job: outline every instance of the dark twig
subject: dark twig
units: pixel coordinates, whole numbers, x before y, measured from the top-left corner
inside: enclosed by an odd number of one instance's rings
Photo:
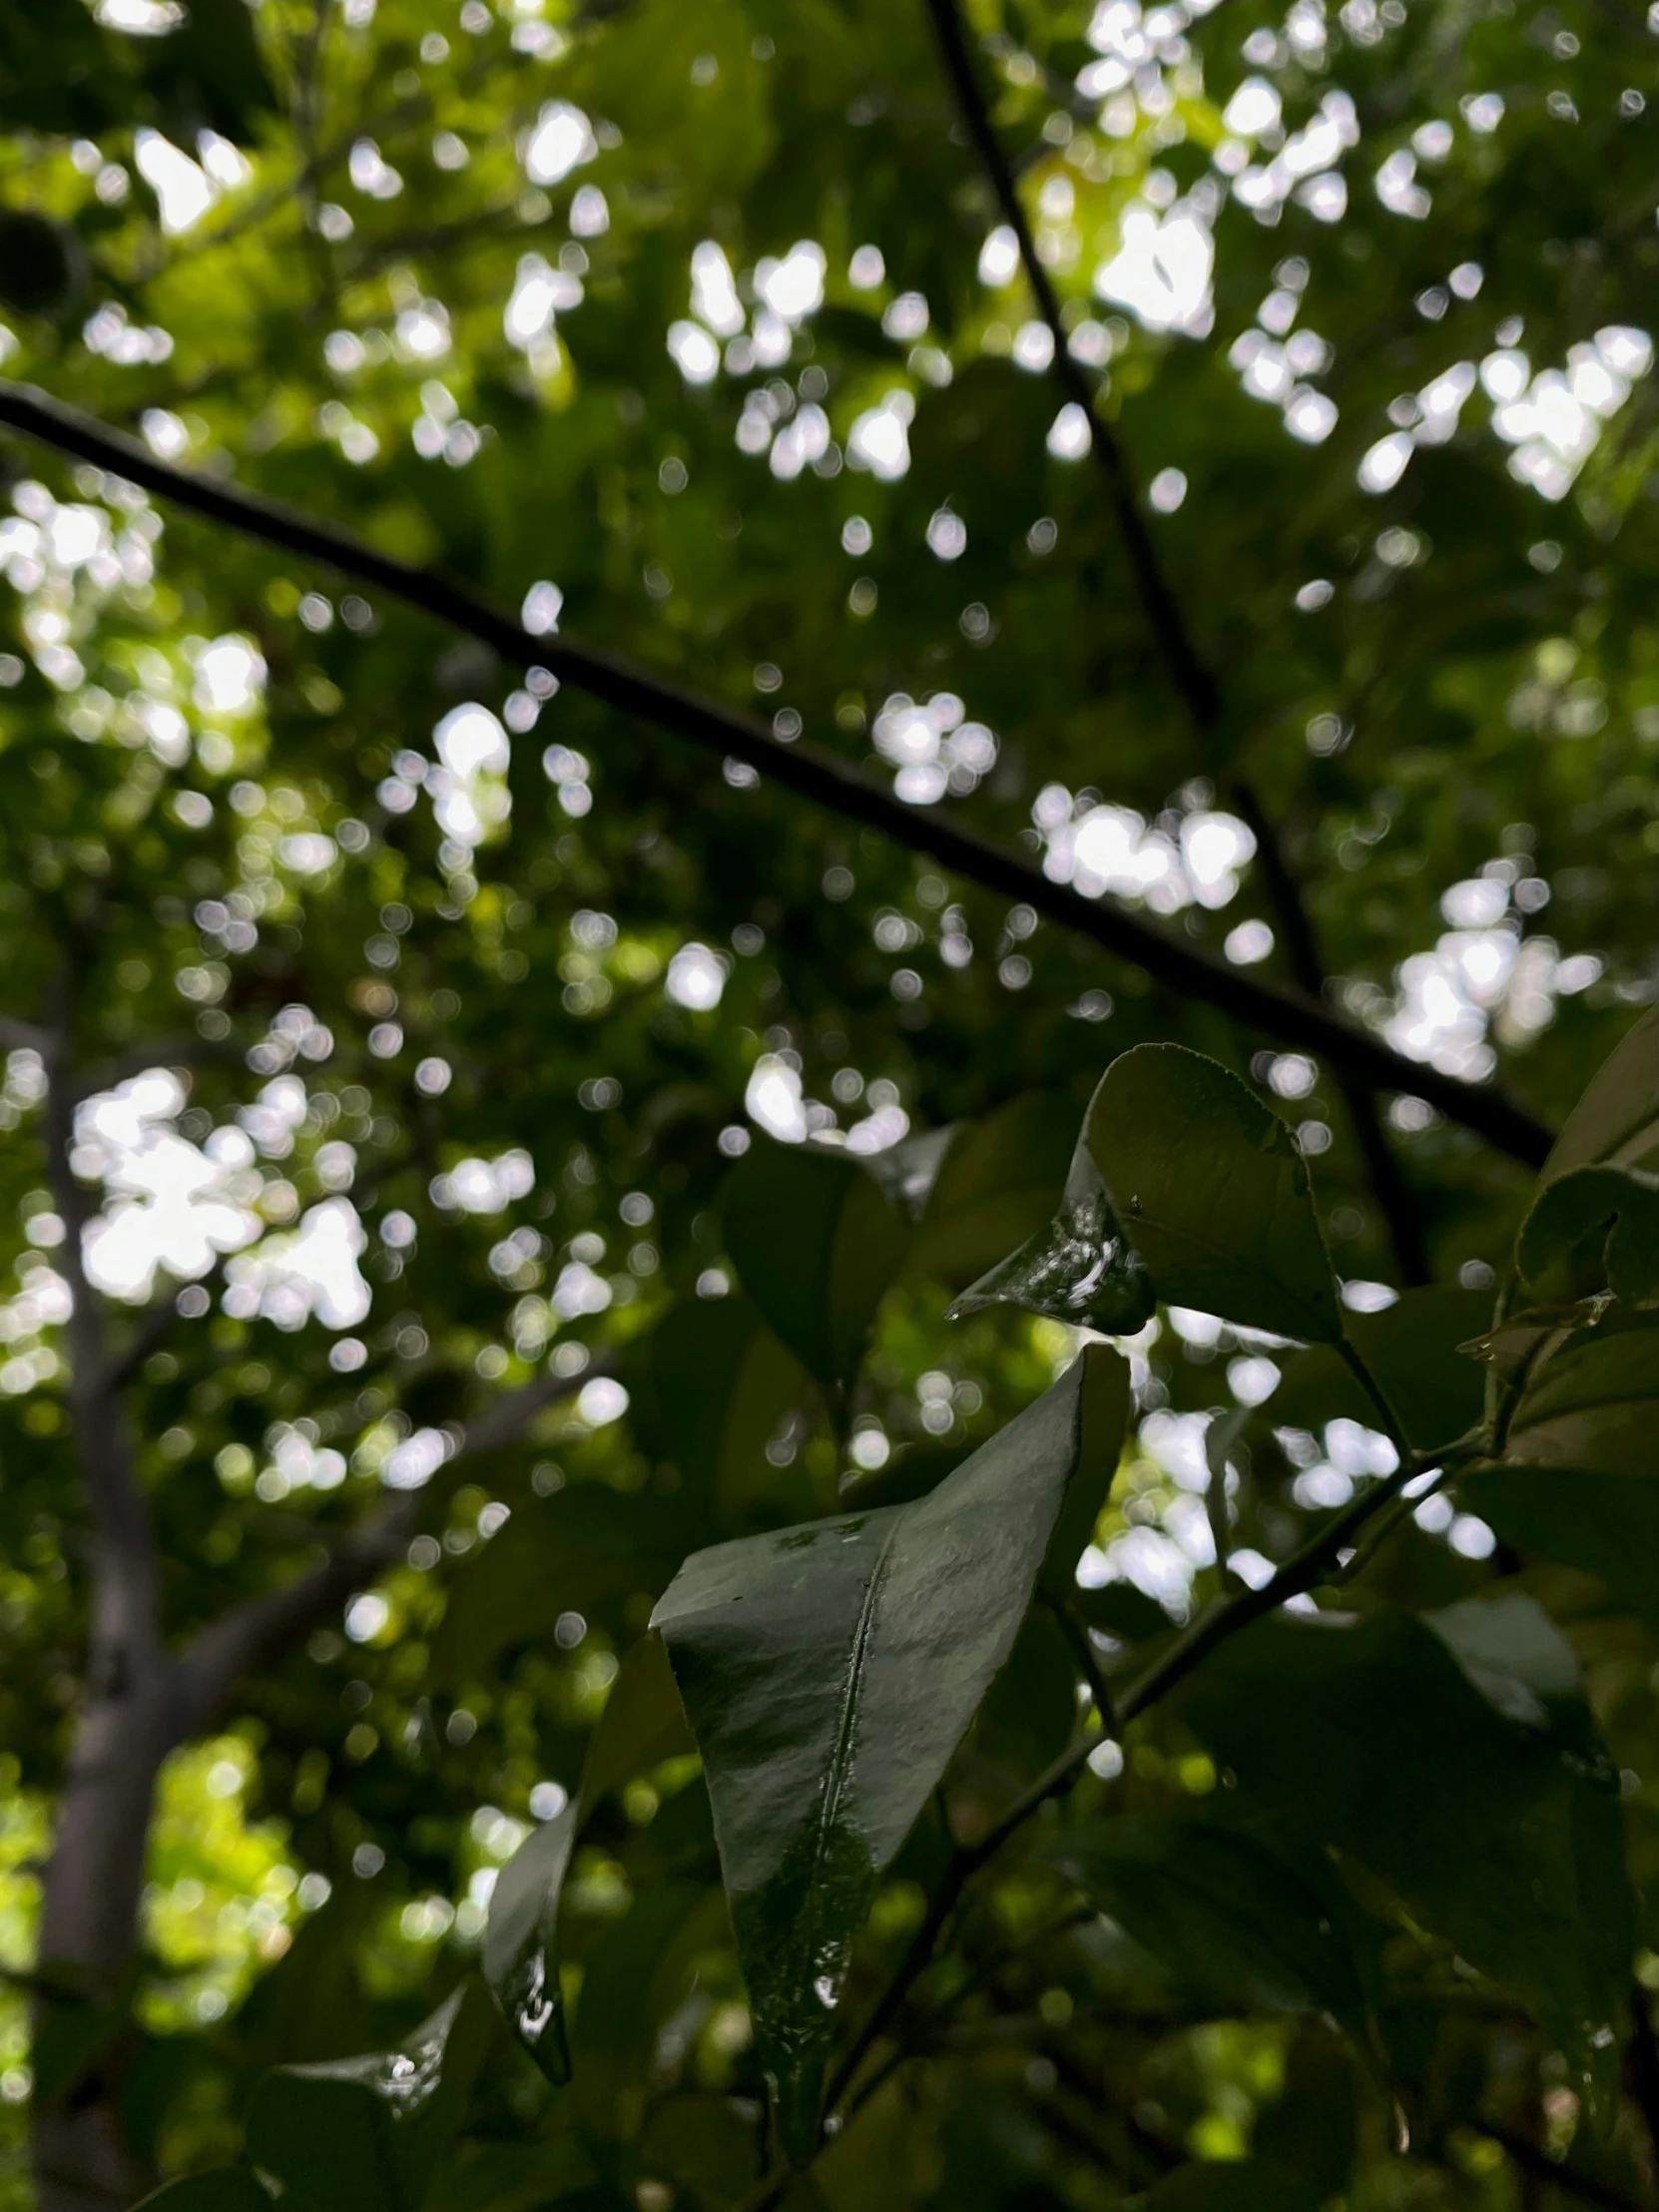
[[[835,812],[873,827],[970,880],[1030,907],[1129,962],[1181,995],[1214,1005],[1244,1024],[1321,1055],[1378,1089],[1412,1093],[1530,1167],[1542,1164],[1552,1136],[1528,1111],[1496,1090],[1469,1085],[1398,1054],[1378,1036],[1339,1017],[1307,993],[1255,978],[1106,899],[1090,900],[938,809],[909,809],[861,767],[810,742],[785,743],[757,718],[671,683],[610,652],[562,637],[533,635],[461,583],[399,560],[256,493],[157,461],[144,446],[36,390],[0,381],[0,421],[265,543],[331,565],[467,632],[518,665],[536,664],[618,710],[724,757],[734,757]]]

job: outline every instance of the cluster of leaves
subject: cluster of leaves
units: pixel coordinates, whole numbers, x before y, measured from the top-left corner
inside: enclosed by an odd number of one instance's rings
[[[1052,1971],[1101,1969],[1074,1933],[1089,1909],[1105,1913],[1176,1991],[1203,2009],[1316,2015],[1337,2024],[1373,2088],[1427,2102],[1412,2062],[1419,2012],[1463,1982],[1525,2005],[1565,2056],[1569,2088],[1602,2138],[1617,2115],[1633,1935],[1618,1776],[1592,1720],[1574,1651],[1531,1595],[1499,1590],[1424,1612],[1390,1601],[1358,1573],[1408,1499],[1450,1479],[1532,1554],[1580,1564],[1587,1518],[1605,1555],[1645,1561],[1645,1446],[1635,1431],[1659,1385],[1647,1219],[1659,1186],[1659,1024],[1648,1016],[1598,1077],[1565,1129],[1521,1230],[1494,1331],[1458,1346],[1443,1297],[1408,1293],[1365,1331],[1348,1327],[1300,1156],[1286,1127],[1219,1065],[1176,1046],[1138,1047],[1107,1070],[1078,1142],[1101,1202],[1089,1227],[1072,1206],[961,1301],[1054,1301],[1057,1250],[1071,1276],[1131,1283],[1140,1305],[1196,1303],[1243,1329],[1311,1345],[1288,1368],[1279,1412],[1348,1383],[1390,1437],[1397,1460],[1260,1587],[1221,1592],[1188,1630],[1090,1637],[1072,1570],[1120,1464],[1131,1400],[1127,1362],[1105,1344],[1089,1345],[1042,1397],[921,1494],[714,1546],[682,1564],[616,1681],[573,1802],[524,1842],[494,1887],[482,1970],[517,2038],[561,2089],[543,2125],[558,2145],[593,2090],[587,2017],[618,2002],[603,1945],[582,1976],[576,2056],[566,2035],[560,1910],[580,1838],[609,1792],[695,1752],[766,2083],[789,2166],[811,2171],[825,2140],[826,2073],[847,2119],[973,1989],[957,1982],[912,2020],[889,1998],[847,2046],[837,2018],[872,1902],[937,1794],[948,1899],[1008,1843]],[[948,1240],[997,1193],[959,1177],[952,1131],[881,1155],[875,1172],[831,1151],[768,1149],[733,1174],[726,1233],[757,1313],[830,1392],[852,1389],[873,1313],[915,1244]],[[307,2205],[417,2207],[446,2189],[433,2145],[452,2136],[480,2061],[477,2030],[446,2051],[466,1983],[402,2053],[273,2073],[249,2116],[251,2165]],[[1062,1658],[1058,1757],[975,1839],[951,1835],[961,1746],[1008,1663],[1043,1604],[1086,1652],[1085,1733],[1069,1742],[1072,1666]],[[1110,1788],[1071,1788],[1136,1716],[1169,1692],[1226,1786],[1203,1807],[1126,1814]],[[671,1881],[636,1902],[657,1945],[683,1942],[696,1894]],[[263,2202],[251,2175],[173,2184],[158,2208]],[[1291,2141],[1286,2173],[1256,2172],[1249,2203],[1295,2205],[1309,2146]],[[1213,1516],[1229,1558],[1228,1456],[1250,1433],[1238,1420],[1212,1464]],[[1230,2203],[1241,2177],[1225,2166],[1194,2169],[1181,2203]],[[476,1575],[497,1626],[510,1619],[503,1546]],[[932,1967],[933,1912],[893,1986],[902,2000]],[[646,2171],[685,2179],[672,2136],[642,2157]],[[1307,1590],[1347,1583],[1357,1609],[1309,1608]]]
[[[140,2168],[220,2204],[523,2207],[1053,2205],[1513,2205],[1517,2190],[1642,2193],[1658,2095],[1640,1976],[1654,1973],[1656,1639],[1651,1471],[1654,1027],[1645,1017],[1574,1116],[1540,1186],[1410,1098],[1384,1118],[1433,1283],[1379,1304],[1410,1242],[1379,1196],[1333,1070],[1167,991],[1032,912],[444,636],[384,597],[154,505],[117,477],[7,443],[4,557],[16,634],[0,663],[0,2189],[9,2212],[58,2186],[24,2151],[26,2121],[109,2111]],[[1178,856],[1242,783],[1263,797],[1339,1003],[1408,1033],[1432,990],[1458,1049],[1557,1123],[1655,988],[1654,388],[1639,378],[1556,503],[1514,477],[1481,386],[1380,494],[1356,471],[1454,364],[1523,347],[1536,370],[1652,314],[1651,36],[1640,10],[1582,0],[1193,9],[1129,115],[1079,91],[1095,10],[1034,0],[967,8],[975,59],[1068,323],[1112,357],[1099,402],[1136,477],[1185,479],[1150,527],[1227,711],[1196,735],[1157,656],[1099,475],[1049,446],[1061,395],[1013,344],[1031,318],[918,5],[313,6],[309,0],[69,0],[0,19],[0,280],[7,372],[515,606],[555,578],[575,632],[892,772],[881,709],[954,697],[995,742],[971,822],[1046,858],[1103,803],[1161,842],[1181,931],[1219,954],[1241,921],[1295,975],[1262,852],[1207,904]],[[130,1286],[109,1324],[173,1648],[338,1556],[425,1451],[397,1543],[238,1685],[220,1736],[165,1769],[134,1957],[93,2003],[38,1956],[41,1881],[88,1684],[91,1561],[42,1035],[64,1024],[82,1106],[161,1068],[187,1103],[143,1126],[185,1143],[256,1242]],[[1248,79],[1269,81],[1295,134],[1342,88],[1359,124],[1342,221],[1227,196],[1228,108]],[[706,241],[726,254],[751,344],[760,264],[817,241],[826,291],[785,352],[688,383],[668,345]],[[1141,326],[1092,291],[1134,217],[1213,186],[1214,328],[1202,338]],[[1291,306],[1323,336],[1334,433],[1299,444],[1229,356]],[[894,392],[909,461],[898,474],[772,463],[756,444],[822,407],[836,458]],[[362,1319],[326,1314],[291,1240],[344,1201]],[[464,836],[433,726],[458,706],[499,718]],[[593,130],[568,174],[536,183],[528,148],[554,103]],[[813,1135],[883,1146],[772,1145],[743,1106],[770,1082]],[[66,1166],[108,1220],[147,1212],[86,1143]],[[198,169],[193,221],[157,197],[156,133]],[[560,299],[532,351],[502,320],[521,283]],[[1398,155],[1429,204],[1403,216],[1372,184]]]

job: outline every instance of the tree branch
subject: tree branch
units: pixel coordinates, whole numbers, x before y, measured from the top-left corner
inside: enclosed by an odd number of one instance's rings
[[[50,1051],[52,1040],[49,1032],[40,1026],[14,1017],[0,1016],[0,1051],[33,1050],[45,1058]]]
[[[306,559],[322,561],[468,633],[518,665],[535,664],[622,712],[721,756],[736,757],[824,807],[877,829],[969,880],[1022,903],[1129,962],[1177,993],[1214,1005],[1244,1024],[1323,1056],[1376,1088],[1414,1094],[1528,1166],[1541,1165],[1552,1136],[1528,1111],[1496,1090],[1467,1084],[1397,1053],[1378,1036],[1335,1014],[1309,993],[1258,979],[1107,899],[1091,900],[938,809],[910,809],[861,767],[810,742],[784,743],[759,719],[654,675],[619,655],[557,636],[536,637],[463,584],[399,560],[265,497],[158,461],[144,446],[40,392],[0,380],[0,422],[108,470],[215,521]]]
[[[93,1557],[90,1682],[95,1696],[107,1681],[159,1662],[161,1650],[160,1560],[145,1498],[136,1473],[119,1401],[109,1382],[112,1370],[102,1309],[86,1272],[81,1238],[95,1208],[73,1172],[74,1088],[69,1076],[69,994],[66,988],[61,1026],[47,1038],[46,1174],[65,1233],[57,1257],[72,1300],[66,1332],[71,1356],[67,1394],[78,1463],[91,1521]]]
[[[236,1604],[198,1633],[176,1661],[173,1689],[173,1724],[178,1742],[202,1735],[216,1723],[243,1680],[300,1639],[358,1588],[388,1567],[410,1543],[428,1493],[408,1492],[344,1533],[324,1560],[294,1580]],[[591,1379],[614,1372],[615,1359],[600,1357],[572,1377],[546,1375],[494,1400],[467,1431],[446,1469],[516,1441],[544,1409],[578,1392]]]
[[[1169,672],[1201,741],[1210,739],[1223,716],[1220,685],[1194,639],[1160,562],[1123,448],[1098,408],[1099,379],[1072,354],[1053,284],[1038,255],[1009,161],[997,138],[974,73],[955,0],[925,0],[958,109],[1004,221],[1014,234],[1026,281],[1052,340],[1051,373],[1066,397],[1081,409],[1144,611]],[[1335,1070],[1401,1274],[1410,1285],[1427,1282],[1429,1271],[1414,1203],[1379,1117],[1374,1084],[1357,1069],[1334,1057]],[[1246,779],[1232,775],[1228,794],[1256,837],[1262,872],[1298,990],[1318,1001],[1327,980],[1302,896],[1275,830]]]
[[[187,1067],[218,1062],[236,1064],[243,1056],[235,1041],[210,1039],[188,1031],[177,1035],[158,1037],[133,1046],[115,1056],[77,1072],[69,1086],[71,1098],[78,1101],[110,1089],[150,1068]]]

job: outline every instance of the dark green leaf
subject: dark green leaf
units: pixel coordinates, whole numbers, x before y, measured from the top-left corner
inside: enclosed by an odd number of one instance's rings
[[[596,1480],[569,1484],[550,1498],[527,1501],[458,1577],[433,1648],[430,1679],[435,1688],[451,1687],[476,1678],[504,1649],[518,1642],[548,1639],[560,1613],[574,1609],[588,1618],[637,1594],[653,1595],[666,1585],[689,1543],[697,1541],[703,1525],[693,1500],[654,1493],[624,1493]]]
[[[583,1821],[609,1792],[650,1765],[695,1751],[695,1745],[661,1637],[652,1632],[635,1644],[624,1657],[586,1751],[578,1797]]]
[[[1091,1455],[1084,1429],[1089,1378],[1118,1357],[1092,1346],[1055,1386],[919,1501],[719,1547],[690,1559],[656,1611],[706,1764],[725,1879],[752,2000],[758,2045],[777,2092],[781,2135],[792,2158],[808,2156],[816,2140],[822,2077],[851,1946],[882,1871],[896,1853],[1012,1645],[1062,1512],[1067,1485]]]
[[[249,2168],[236,2165],[172,2181],[143,2198],[134,2212],[271,2212],[273,2200]]]
[[[1343,1335],[1343,1310],[1311,1196],[1308,1169],[1288,1128],[1235,1075],[1202,1055],[1172,1045],[1147,1045],[1123,1055],[1108,1068],[1089,1110],[1084,1142],[1159,1299],[1211,1313],[1236,1324],[1306,1341],[1337,1342]]]
[[[1187,2166],[1167,2176],[1142,2196],[1129,2200],[1135,2212],[1319,2212],[1320,2196],[1310,2185],[1261,2160],[1216,2161]]]
[[[621,1919],[606,1928],[586,1961],[572,2042],[572,2097],[582,2125],[611,2140],[636,2141],[646,2114],[645,2090],[660,2029],[687,1996],[697,1958],[730,1943],[724,1901],[718,1887],[670,1879],[644,1889]]]
[[[1659,1152],[1659,1009],[1648,1009],[1594,1075],[1565,1122],[1539,1177],[1543,1187],[1575,1168],[1603,1164],[1621,1167],[1652,1167]]]
[[[1490,1321],[1492,1293],[1436,1286],[1406,1290],[1391,1306],[1375,1313],[1348,1313],[1345,1324],[1351,1341],[1400,1416],[1411,1442],[1423,1451],[1440,1446],[1464,1433],[1483,1416],[1485,1380],[1478,1363],[1460,1348]],[[1292,1359],[1261,1416],[1271,1424],[1317,1430],[1340,1415],[1376,1427],[1379,1411],[1345,1361],[1329,1346],[1312,1346]]]
[[[418,2212],[433,2172],[453,2134],[483,2052],[485,2030],[469,1999],[471,1984],[461,1984],[400,2049],[309,2066],[280,2067],[266,2075],[255,2094],[248,2121],[248,2153],[255,2164],[319,2212]]]
[[[1555,1561],[1600,1578],[1615,1601],[1659,1629],[1659,1481],[1652,1470],[1624,1472],[1539,1465],[1487,1465],[1462,1476],[1458,1484],[1459,1501],[1486,1520],[1500,1538],[1525,1556]]]
[[[726,1243],[746,1291],[778,1336],[821,1382],[844,1385],[855,1373],[876,1308],[900,1265],[908,1237],[905,1222],[872,1175],[845,1151],[813,1144],[783,1145],[762,1137],[727,1180],[723,1202]]]
[[[570,2067],[559,1966],[558,1920],[562,1889],[576,1839],[580,1807],[574,1800],[531,1834],[500,1872],[491,1898],[482,1960],[485,1979],[514,2032],[550,2080],[560,2084],[569,2077]]]
[[[747,1502],[765,1468],[765,1446],[783,1417],[811,1386],[805,1369],[765,1323],[749,1298],[680,1300],[645,1342],[630,1375],[634,1387],[633,1420],[644,1449],[659,1462],[677,1468],[688,1491],[716,1507],[732,1510]]]
[[[1068,1873],[1094,1904],[1165,1964],[1200,2001],[1217,2009],[1246,2011],[1325,2010],[1353,2026],[1365,2012],[1364,1982],[1349,1937],[1349,1923],[1357,1918],[1329,1864],[1262,1828],[1190,1818],[1128,1817],[1090,1823],[1047,1839],[1036,1856]]]
[[[1504,1446],[1506,1461],[1648,1475],[1654,1468],[1655,1415],[1659,1412],[1659,1325],[1650,1324],[1620,1329],[1610,1324],[1567,1344],[1541,1365],[1535,1362],[1510,1420]]]
[[[1422,1618],[1388,1611],[1362,1620],[1277,1616],[1256,1624],[1221,1648],[1180,1694],[1182,1711],[1250,1796],[1279,1808],[1312,1838],[1338,1847],[1393,1887],[1423,1926],[1528,2003],[1573,2056],[1575,2088],[1602,2108],[1615,2090],[1629,1956],[1629,1916],[1616,1777],[1595,1746],[1572,1654],[1529,1598],[1513,1596]]]
[[[1659,1302],[1659,1177],[1636,1170],[1596,1165],[1570,1170],[1544,1186],[1523,1224],[1516,1245],[1516,1266],[1533,1300],[1570,1302],[1605,1287],[1635,1307]]]
[[[1021,1243],[1038,1234],[1053,1215],[1077,1144],[1079,1101],[1064,1091],[1023,1093],[980,1120],[958,1130],[938,1172],[907,1263],[907,1272],[957,1286],[969,1283]]]

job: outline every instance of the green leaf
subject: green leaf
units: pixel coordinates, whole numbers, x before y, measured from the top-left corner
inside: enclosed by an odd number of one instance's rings
[[[1611,1316],[1607,1325],[1567,1343],[1548,1360],[1532,1368],[1509,1422],[1503,1450],[1506,1461],[1648,1475],[1654,1468],[1655,1417],[1659,1412],[1659,1323],[1619,1328]]]
[[[1513,1595],[1420,1617],[1389,1610],[1366,1618],[1274,1616],[1224,1644],[1179,1694],[1180,1710],[1249,1797],[1279,1809],[1313,1840],[1335,1846],[1391,1886],[1423,1926],[1529,2004],[1572,2057],[1577,2091],[1604,2111],[1615,2094],[1628,1973],[1630,1926],[1616,1775],[1596,1745],[1572,1653],[1531,1600]]]
[[[1352,2025],[1364,2018],[1364,1983],[1348,1935],[1354,1911],[1328,1863],[1261,1828],[1206,1819],[1131,1816],[1070,1829],[1043,1842],[1035,1857],[1066,1872],[1094,1904],[1165,1964],[1203,2003],[1225,2011],[1326,2011]]]
[[[1165,2177],[1145,2194],[1127,2201],[1132,2212],[1319,2212],[1321,2200],[1317,2191],[1304,2182],[1265,2161],[1252,2159],[1212,2161],[1186,2166]]]
[[[1599,1578],[1615,1602],[1659,1630],[1659,1482],[1653,1471],[1611,1471],[1568,1467],[1492,1464],[1472,1470],[1458,1479],[1459,1502],[1488,1522],[1499,1538],[1525,1556],[1550,1560]]]
[[[1080,1101],[1066,1091],[1022,1093],[985,1117],[958,1129],[935,1177],[905,1270],[955,1287],[970,1283],[1017,1246],[1038,1234],[1054,1213],[1077,1143]]]
[[[460,1985],[401,2048],[315,2065],[280,2067],[265,2075],[255,2094],[248,2121],[248,2151],[253,2163],[322,2212],[418,2212],[431,2177],[455,2132],[483,2053],[487,2030],[469,1982]]]
[[[1046,1317],[1112,1334],[1134,1334],[1151,1315],[1156,1300],[1144,1269],[1130,1245],[1085,1143],[1077,1144],[1059,1208],[1049,1223],[965,1290],[948,1309],[947,1319],[961,1319],[996,1304],[1011,1304]]]
[[[1091,1346],[1060,1382],[921,1500],[721,1546],[690,1559],[655,1611],[705,1761],[722,1864],[763,2062],[774,2085],[781,2137],[791,2158],[805,2159],[816,2145],[822,2080],[851,1947],[882,1872],[898,1850],[1011,1648],[1062,1514],[1068,1484],[1100,1451],[1084,1424],[1104,1395],[1089,1381],[1118,1356]]]
[[[845,1386],[855,1374],[875,1311],[898,1269],[907,1243],[907,1224],[871,1174],[846,1152],[814,1144],[786,1145],[762,1138],[727,1179],[722,1206],[727,1246],[746,1291],[778,1336],[820,1382]]]
[[[610,1791],[651,1765],[695,1751],[695,1744],[661,1637],[653,1632],[639,1640],[625,1655],[587,1746],[578,1796],[582,1824]]]
[[[558,2085],[569,2079],[570,2064],[558,1954],[558,1920],[562,1891],[578,1830],[580,1805],[574,1800],[529,1836],[499,1873],[490,1904],[482,1956],[483,1975],[514,2033],[549,2079]]]
[[[1089,1109],[1084,1142],[1160,1301],[1199,1309],[1233,1323],[1298,1340],[1336,1343],[1344,1335],[1344,1316],[1312,1197],[1307,1166],[1288,1128],[1235,1075],[1202,1055],[1174,1045],[1143,1045],[1123,1055],[1108,1069]]]
[[[656,1462],[674,1467],[692,1496],[728,1511],[745,1505],[766,1468],[765,1447],[783,1417],[811,1386],[808,1374],[745,1297],[679,1300],[645,1341],[630,1372],[633,1425],[642,1447]]]
[[[724,1900],[714,1884],[667,1880],[644,1887],[622,1918],[606,1927],[586,1959],[572,2042],[572,2098],[579,2125],[609,2140],[635,2142],[645,2121],[653,2055],[663,2025],[685,2001],[699,1957],[729,1947],[730,1936]]]
[[[1479,1365],[1462,1348],[1466,1340],[1486,1326],[1492,1311],[1492,1293],[1434,1285],[1405,1291],[1391,1306],[1374,1313],[1349,1313],[1345,1319],[1350,1340],[1399,1414],[1412,1445],[1427,1451],[1462,1435],[1483,1416],[1485,1381]],[[1330,1346],[1312,1346],[1287,1362],[1281,1382],[1259,1415],[1271,1425],[1320,1430],[1331,1418],[1348,1417],[1376,1427],[1379,1411],[1345,1361]]]
[[[1659,1007],[1644,1012],[1590,1081],[1563,1126],[1539,1177],[1541,1188],[1579,1167],[1604,1164],[1620,1167],[1654,1166],[1659,1159]]]
[[[525,1502],[476,1557],[458,1572],[445,1616],[433,1643],[429,1681],[438,1690],[479,1678],[504,1650],[516,1643],[547,1640],[560,1613],[574,1609],[589,1619],[635,1594],[656,1595],[667,1583],[688,1546],[700,1539],[705,1525],[693,1499],[654,1493],[624,1493],[600,1481],[572,1482],[551,1497]]]
[[[1604,1165],[1572,1169],[1544,1186],[1523,1224],[1516,1243],[1516,1265],[1532,1299],[1570,1302],[1604,1286],[1635,1307],[1659,1303],[1659,1176]]]
[[[235,2165],[171,2181],[143,2198],[133,2212],[271,2212],[273,2200],[249,2168]]]

